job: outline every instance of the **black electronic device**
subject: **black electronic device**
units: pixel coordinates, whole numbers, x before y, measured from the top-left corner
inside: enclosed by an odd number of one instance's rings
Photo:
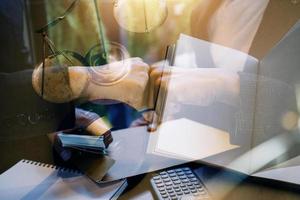
[[[209,194],[207,189],[203,183],[189,167],[178,167],[180,168],[175,168],[159,172],[154,175],[151,180],[151,184],[156,195],[159,200],[196,200],[210,200],[211,198]]]

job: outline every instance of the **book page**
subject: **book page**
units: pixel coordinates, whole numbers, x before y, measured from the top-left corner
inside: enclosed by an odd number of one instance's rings
[[[299,162],[300,164],[300,156],[299,156],[282,163],[281,163],[276,166],[269,168],[253,174],[252,176],[271,179],[276,180],[278,180],[295,184],[300,184],[300,176],[299,172],[300,168]]]
[[[257,97],[256,104],[253,144],[254,152],[252,165],[253,171],[257,171],[263,169],[278,165],[278,164],[291,159],[300,155],[299,143],[300,137],[299,131],[300,87],[300,70],[299,66],[300,60],[299,54],[300,50],[300,20],[273,49],[268,53],[266,57],[261,60],[259,69]],[[254,150],[259,148],[260,151]],[[289,177],[285,180],[289,181]],[[300,162],[297,164],[300,166]]]
[[[169,121],[162,124],[158,129],[159,133],[158,136],[155,150],[159,153],[163,153],[172,155],[177,158],[189,160],[193,160],[202,159],[222,152],[237,148],[238,146],[230,144],[229,138],[229,134],[227,132],[210,127],[196,122],[188,119],[184,118],[180,119]]]
[[[227,47],[196,38],[183,34],[181,34],[178,40],[176,48],[176,54],[174,62],[174,66],[177,66],[183,68],[224,68],[224,69],[236,72],[241,71],[250,71],[255,73],[257,69],[257,65],[258,61],[257,59],[243,52]]]

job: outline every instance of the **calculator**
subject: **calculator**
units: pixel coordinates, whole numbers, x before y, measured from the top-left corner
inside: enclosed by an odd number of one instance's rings
[[[171,170],[162,171],[154,175],[151,179],[151,185],[159,200],[211,200],[207,190],[204,185],[196,176],[189,167],[181,167],[183,168],[169,169]]]

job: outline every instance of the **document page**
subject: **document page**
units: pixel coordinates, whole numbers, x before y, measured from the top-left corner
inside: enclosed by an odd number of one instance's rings
[[[183,34],[181,34],[177,42],[176,51],[176,55],[174,61],[174,65],[183,68],[224,68],[224,69],[236,72],[241,71],[251,71],[255,72],[257,69],[258,60],[255,58],[243,52],[227,47],[196,38]]]
[[[253,147],[255,149],[260,149],[254,156],[257,162],[264,162],[266,166],[261,169],[254,164],[252,168],[256,168],[258,172],[254,176],[264,177],[299,184],[300,178],[295,171],[299,170],[300,162],[299,158],[300,152],[300,133],[299,129],[300,93],[300,70],[299,66],[300,60],[299,54],[300,48],[300,20],[267,55],[260,63],[257,98],[257,102],[255,114],[255,121]]]
[[[161,125],[158,130],[158,137],[156,143],[155,151],[159,154],[162,153],[162,155],[169,155],[173,157],[181,159],[190,160],[194,160],[203,159],[210,156],[230,150],[235,148],[239,146],[230,144],[229,133],[215,128],[210,127],[188,119],[183,118],[175,120],[166,122]]]
[[[300,172],[299,174],[300,166],[300,156],[297,157],[282,163],[278,165],[268,169],[263,170],[257,173],[254,173],[253,176],[264,178],[272,179],[274,180],[278,180],[295,184],[300,184]]]

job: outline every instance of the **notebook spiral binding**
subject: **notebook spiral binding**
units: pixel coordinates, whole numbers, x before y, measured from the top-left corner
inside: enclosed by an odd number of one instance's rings
[[[51,168],[55,170],[63,171],[76,174],[81,175],[82,175],[84,174],[80,171],[76,169],[68,168],[60,166],[56,166],[51,164],[42,163],[42,162],[33,161],[25,159],[22,159],[21,162],[33,165],[49,168]]]

